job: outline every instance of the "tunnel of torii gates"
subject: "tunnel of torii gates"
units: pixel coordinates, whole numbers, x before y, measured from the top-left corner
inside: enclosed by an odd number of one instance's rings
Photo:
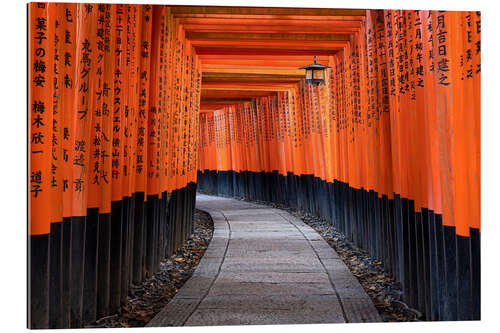
[[[28,176],[29,218],[28,327],[78,327],[119,311],[131,287],[157,272],[160,261],[180,247],[191,234],[196,191],[277,203],[325,219],[357,245],[370,253],[402,286],[404,301],[422,312],[426,320],[463,320],[480,319],[480,12],[176,6],[114,4],[30,3],[28,16],[29,98],[29,165]],[[311,63],[315,55],[319,63],[328,65],[325,85],[309,85],[300,67]]]

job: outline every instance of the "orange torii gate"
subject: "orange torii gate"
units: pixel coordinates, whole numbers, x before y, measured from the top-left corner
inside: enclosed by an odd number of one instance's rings
[[[29,8],[29,162],[30,326],[35,328],[56,327],[79,327],[116,311],[124,304],[130,283],[138,283],[156,271],[160,260],[178,248],[190,234],[196,187],[206,192],[278,203],[324,218],[379,261],[403,286],[405,301],[425,314],[427,320],[479,319],[480,315],[480,50],[480,12],[286,8],[224,7],[100,4],[30,3]],[[327,84],[313,87],[304,83],[304,72],[296,69],[311,62],[313,56],[329,66]]]
[[[423,312],[427,318],[452,320],[479,318],[480,148],[480,12],[399,11],[366,11],[365,20],[344,44],[342,51],[319,59],[331,66],[327,85],[316,87],[284,81],[285,74],[291,81],[300,60],[263,54],[263,48],[246,58],[237,51],[225,50],[216,56],[200,54],[207,69],[205,89],[257,90],[268,91],[269,96],[240,101],[222,100],[218,106],[213,100],[205,106],[207,112],[217,109],[213,125],[201,122],[200,135],[210,137],[210,132],[230,119],[231,131],[249,133],[225,145],[215,145],[209,140],[201,141],[199,188],[206,192],[275,202],[326,218],[359,245],[384,262],[384,267],[402,283],[406,301]],[[238,156],[232,166],[216,164],[217,170],[205,157],[226,160],[227,155]],[[238,83],[240,73],[259,73],[262,79]],[[240,45],[277,45],[262,36],[262,40],[241,41]],[[232,73],[232,82],[221,76],[216,83],[208,73]],[[218,40],[202,39],[198,33],[196,43],[226,45]],[[265,126],[258,136],[252,135],[252,128]],[[245,31],[241,36],[251,39],[253,35]],[[339,42],[328,42],[324,48]],[[288,40],[279,45],[292,45]],[[235,121],[241,115],[243,122]]]
[[[30,183],[29,192],[30,300],[29,323],[32,328],[63,327],[79,327],[118,310],[126,300],[130,283],[138,283],[156,271],[160,260],[181,245],[190,233],[194,203],[196,168],[190,161],[197,159],[197,120],[201,82],[200,63],[184,33],[167,6],[92,4],[30,3],[29,8],[29,33]]]

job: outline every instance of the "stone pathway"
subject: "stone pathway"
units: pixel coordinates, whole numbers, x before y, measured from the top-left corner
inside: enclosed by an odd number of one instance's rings
[[[193,275],[172,300],[147,326],[159,327],[170,326],[189,326],[283,324],[340,323],[349,322],[376,322],[381,320],[372,302],[359,283],[335,252],[321,237],[318,233],[297,218],[281,210],[237,200],[198,194],[196,208],[209,212],[214,222],[213,239]]]

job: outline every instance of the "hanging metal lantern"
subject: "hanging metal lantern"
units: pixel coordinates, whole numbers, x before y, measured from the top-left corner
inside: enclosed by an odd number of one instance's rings
[[[314,58],[314,63],[303,67],[298,68],[301,69],[305,69],[306,71],[306,83],[309,83],[313,85],[321,85],[325,83],[326,73],[326,68],[330,68],[330,66],[323,65],[316,62],[316,55]]]

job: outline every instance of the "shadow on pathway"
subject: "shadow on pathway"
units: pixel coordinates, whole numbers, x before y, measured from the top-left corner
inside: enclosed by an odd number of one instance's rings
[[[282,210],[237,200],[197,194],[196,208],[206,211],[212,216],[214,223],[213,238],[199,265],[194,273],[173,299],[147,326],[159,327],[170,326],[189,326],[283,324],[340,323],[349,322],[376,322],[381,321],[377,311],[372,302],[359,283],[335,252],[321,237],[318,233],[295,217]]]

